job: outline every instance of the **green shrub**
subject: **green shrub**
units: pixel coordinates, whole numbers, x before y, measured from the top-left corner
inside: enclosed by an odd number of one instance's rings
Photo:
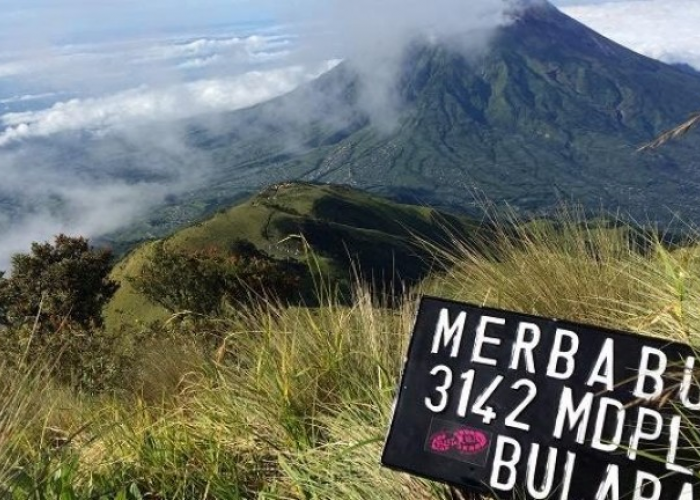
[[[33,243],[29,254],[18,253],[13,256],[10,278],[0,274],[0,312],[5,323],[15,325],[34,323],[46,331],[56,331],[66,324],[88,330],[102,325],[102,309],[115,293],[118,285],[108,277],[111,267],[111,251],[104,249],[93,249],[86,238],[58,235],[53,243]]]
[[[136,344],[142,341],[135,332],[129,332],[125,335],[108,332],[102,329],[87,330],[76,326],[67,325],[54,332],[41,331],[41,326],[35,329],[29,326],[13,327],[5,330],[0,338],[0,354],[8,364],[20,368],[26,361],[51,368],[53,380],[77,389],[94,393],[123,386],[123,379],[132,368]]]
[[[251,244],[239,243],[225,253],[213,248],[190,253],[168,249],[165,242],[160,242],[155,246],[153,254],[141,271],[140,275],[131,280],[136,289],[154,303],[160,305],[172,313],[189,312],[204,315],[219,314],[224,303],[247,304],[265,297],[272,297],[283,301],[298,300],[300,293],[300,285],[304,271],[303,266],[292,262],[276,260],[260,252]]]

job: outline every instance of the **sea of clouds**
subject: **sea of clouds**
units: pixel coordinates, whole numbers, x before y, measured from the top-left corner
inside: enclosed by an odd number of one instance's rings
[[[571,0],[569,6],[564,6],[562,10],[602,34],[644,55],[670,63],[685,63],[700,71],[700,2],[696,0],[622,0],[606,2],[593,1],[585,2]]]

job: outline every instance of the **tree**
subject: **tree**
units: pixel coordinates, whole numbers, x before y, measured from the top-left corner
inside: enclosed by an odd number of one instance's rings
[[[203,249],[195,252],[168,249],[163,241],[156,243],[152,254],[138,276],[131,279],[133,286],[153,303],[158,304],[173,313],[188,311],[204,315],[218,314],[224,303],[247,303],[260,296],[271,296],[283,300],[299,299],[300,283],[305,270],[304,266],[292,262],[276,260],[261,252],[253,245],[244,241],[235,242],[227,252],[214,248]]]
[[[209,314],[217,310],[220,306],[225,284],[225,278],[218,265],[209,258],[201,255],[167,251],[162,241],[155,245],[149,260],[143,267],[139,276],[131,279],[131,282],[137,290],[155,304],[159,304],[170,312],[190,311],[202,314]]]
[[[92,248],[87,239],[80,237],[71,237],[61,234],[53,242],[33,243],[29,254],[17,254],[12,256],[10,278],[0,275],[0,311],[6,323],[19,324],[38,319],[44,329],[58,330],[63,325],[78,326],[84,329],[102,327],[102,309],[115,293],[119,285],[109,278],[112,256],[109,250]]]

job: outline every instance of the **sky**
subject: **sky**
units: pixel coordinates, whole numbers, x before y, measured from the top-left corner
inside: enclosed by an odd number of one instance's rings
[[[287,92],[329,70],[343,58],[357,53],[372,64],[367,70],[377,78],[391,78],[386,64],[375,63],[370,56],[381,46],[386,52],[398,46],[407,31],[419,29],[429,35],[472,28],[488,31],[504,22],[502,0],[215,0],[2,0],[0,23],[0,241],[0,269],[7,269],[10,254],[27,249],[31,241],[46,240],[59,231],[97,237],[126,225],[171,195],[191,188],[208,176],[208,159],[184,147],[181,119],[190,119],[249,106]],[[574,17],[611,38],[646,55],[674,63],[683,62],[700,69],[700,0],[555,0],[555,4]],[[76,160],[65,152],[84,138],[114,137],[133,151],[143,152],[144,161],[130,166],[128,180],[112,160],[115,153],[106,146],[91,150]],[[387,96],[376,95],[370,107],[380,109]]]
[[[264,7],[264,1],[246,0],[106,0],[95,1],[87,0],[4,0],[0,20],[1,36],[6,39],[16,37],[35,40],[39,44],[44,43],[53,44],[63,42],[139,36],[151,36],[158,33],[174,32],[190,28],[210,28],[211,26],[249,22],[270,21],[272,13]]]

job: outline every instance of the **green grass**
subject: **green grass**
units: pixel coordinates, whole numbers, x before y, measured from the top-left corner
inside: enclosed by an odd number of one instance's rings
[[[36,383],[36,375],[1,378],[12,383],[0,392],[0,485],[18,499],[71,498],[231,499],[452,499],[446,487],[380,468],[379,456],[420,292],[544,315],[636,331],[697,344],[700,327],[700,246],[669,251],[652,239],[640,245],[631,228],[581,224],[570,222],[521,225],[515,240],[512,231],[504,231],[489,254],[471,252],[469,244],[442,256],[449,270],[429,276],[420,289],[388,308],[359,287],[350,306],[330,300],[316,308],[284,307],[265,302],[200,322],[171,322],[157,338],[140,346],[135,371],[121,391],[88,396],[52,384]],[[218,332],[215,346],[198,341],[203,330]],[[9,445],[1,439],[11,434]]]
[[[329,279],[347,285],[351,280],[351,265],[367,280],[375,280],[375,285],[390,288],[394,281],[416,282],[424,278],[432,266],[430,253],[417,243],[419,239],[446,244],[451,230],[471,239],[477,230],[477,224],[470,219],[439,212],[431,208],[399,204],[353,189],[339,186],[290,183],[268,188],[245,202],[218,213],[206,220],[179,231],[165,239],[168,249],[185,252],[211,249],[226,252],[240,240],[248,241],[270,256],[281,259],[290,259],[307,264],[310,250],[314,255],[312,266]],[[135,290],[129,281],[129,277],[137,276],[150,254],[152,247],[151,243],[143,245],[124,258],[114,270],[113,277],[122,286],[106,309],[106,320],[110,330],[117,330],[123,324],[145,324],[168,318],[168,313],[164,309],[151,303]]]

